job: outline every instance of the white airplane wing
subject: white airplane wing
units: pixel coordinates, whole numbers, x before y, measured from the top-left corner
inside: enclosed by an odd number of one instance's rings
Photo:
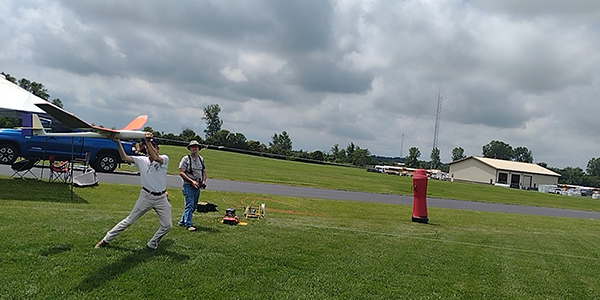
[[[50,103],[46,102],[47,103],[36,103],[34,104],[43,110],[63,124],[71,128],[81,130],[84,132],[62,133],[46,133],[40,123],[39,128],[35,122],[32,128],[35,135],[58,136],[100,137],[107,137],[111,134],[115,134],[118,138],[125,139],[139,139],[145,137],[145,132],[136,130],[141,129],[147,120],[147,115],[140,115],[130,123],[123,130],[116,130],[95,126],[88,123],[73,114],[66,111],[61,108]],[[39,119],[37,115],[33,117],[38,119],[37,121],[39,124]]]

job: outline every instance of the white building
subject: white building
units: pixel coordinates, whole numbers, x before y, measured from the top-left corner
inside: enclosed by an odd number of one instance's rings
[[[529,188],[536,188],[540,185],[558,184],[558,179],[561,175],[536,164],[511,161],[480,157],[471,156],[466,158],[449,163],[449,172],[451,180],[492,184],[507,185],[514,188],[528,189]]]

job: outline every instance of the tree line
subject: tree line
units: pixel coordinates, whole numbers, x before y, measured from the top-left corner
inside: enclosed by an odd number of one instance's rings
[[[167,133],[156,131],[151,127],[147,126],[142,130],[152,132],[154,136],[163,140],[165,144],[183,145],[192,140],[197,140],[202,143],[226,149],[232,149],[253,154],[264,155],[280,158],[321,163],[331,163],[364,167],[373,164],[395,164],[404,162],[406,167],[414,168],[439,169],[447,172],[450,166],[441,162],[439,149],[433,148],[428,161],[420,160],[421,153],[418,147],[410,147],[408,155],[404,158],[389,158],[372,155],[367,148],[362,148],[352,142],[348,144],[346,148],[341,148],[339,144],[334,144],[329,151],[325,152],[318,150],[313,151],[293,150],[291,138],[287,132],[274,133],[267,145],[256,140],[248,140],[243,133],[234,133],[222,128],[223,122],[219,116],[221,109],[218,104],[212,104],[203,108],[203,115],[202,119],[206,121],[205,139],[189,128],[184,128],[180,134]],[[589,159],[585,171],[579,167],[567,167],[562,169],[549,166],[544,162],[536,163],[561,175],[559,183],[587,186],[600,187],[600,157]],[[483,157],[531,163],[535,160],[532,153],[528,148],[520,146],[515,148],[502,141],[493,140],[481,148]],[[0,72],[6,79],[37,96],[62,108],[64,103],[58,98],[51,99],[50,95],[43,84],[23,78],[18,80],[9,74]],[[17,118],[0,117],[0,127],[15,127],[20,126],[20,122]],[[452,162],[466,157],[463,147],[455,147],[452,151]]]
[[[331,163],[364,167],[372,163],[371,154],[369,150],[356,145],[352,142],[348,144],[346,148],[341,148],[339,144],[333,145],[329,152],[324,152],[320,150],[311,151],[299,150],[293,150],[292,144],[292,139],[286,131],[280,133],[274,132],[268,145],[256,140],[248,140],[244,134],[231,132],[226,129],[222,129],[223,122],[219,116],[221,109],[218,104],[212,104],[203,108],[203,115],[202,119],[206,121],[206,128],[204,131],[205,139],[189,128],[186,128],[178,135],[156,131],[152,128],[147,126],[142,130],[152,132],[154,136],[161,139],[167,144],[173,144],[180,145],[191,140],[197,140],[201,143],[222,148],[251,154],[264,156],[317,163]]]

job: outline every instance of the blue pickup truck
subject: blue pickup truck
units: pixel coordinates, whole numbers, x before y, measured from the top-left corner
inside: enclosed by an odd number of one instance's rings
[[[92,168],[99,172],[113,172],[121,161],[115,142],[111,140],[102,138],[98,138],[35,136],[23,135],[20,129],[0,129],[0,164],[12,164],[18,157],[31,158],[48,159],[50,155],[54,155],[56,160],[71,160],[71,158],[82,159],[86,159],[86,153],[89,153],[89,162]],[[136,144],[135,142],[120,141],[127,155],[134,155]]]

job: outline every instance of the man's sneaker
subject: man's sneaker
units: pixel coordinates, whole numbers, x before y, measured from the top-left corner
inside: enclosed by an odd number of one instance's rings
[[[198,230],[193,226],[191,226],[186,229],[191,232]]]
[[[100,241],[96,244],[94,248],[101,248],[106,246],[110,243],[108,243],[103,240]]]

